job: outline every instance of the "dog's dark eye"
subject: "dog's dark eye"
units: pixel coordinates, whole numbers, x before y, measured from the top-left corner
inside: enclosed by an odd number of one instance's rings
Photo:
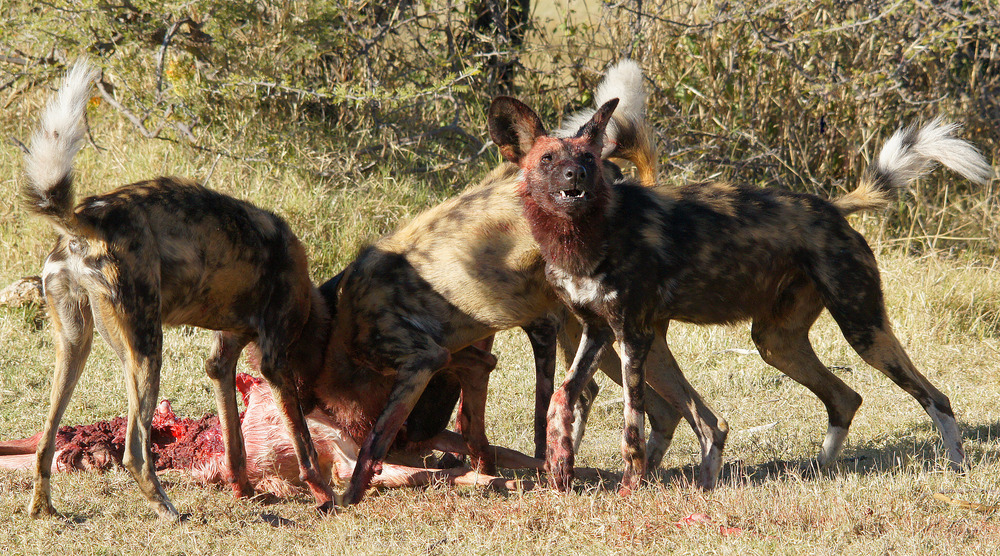
[[[594,156],[593,154],[589,152],[585,152],[582,156],[582,161],[589,164],[594,162]]]
[[[551,163],[553,159],[552,155],[547,153],[547,154],[542,155],[541,160],[542,162],[547,163]]]

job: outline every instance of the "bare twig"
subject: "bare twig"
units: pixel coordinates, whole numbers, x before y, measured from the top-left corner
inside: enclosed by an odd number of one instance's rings
[[[481,148],[470,156],[451,161],[445,164],[433,166],[426,166],[415,168],[412,173],[431,173],[441,171],[468,164],[482,156],[493,144],[491,141],[483,144]]]
[[[903,4],[903,0],[899,0],[898,2],[887,9],[872,17],[865,20],[860,21],[845,25],[822,29],[818,29],[803,35],[803,37],[806,37],[818,34],[827,34],[854,29],[865,26],[878,21],[895,12],[898,7]]]
[[[17,65],[25,66],[29,65],[32,61],[26,58],[22,57],[8,56],[4,55],[0,55],[0,62]]]
[[[217,154],[212,164],[206,177],[202,180],[202,184],[207,186],[212,177],[217,166],[219,162],[223,156],[222,154]]]
[[[106,149],[98,145],[95,140],[93,136],[91,128],[89,124],[89,119],[87,116],[86,111],[84,111],[84,116],[85,126],[87,134],[89,144],[91,144],[96,150],[101,151],[106,150]]]
[[[7,82],[2,85],[0,85],[0,91],[2,91],[8,88],[17,82],[17,81],[20,76],[16,76],[18,77],[13,78]]]
[[[142,135],[148,138],[157,138],[165,125],[168,123],[169,119],[173,112],[174,106],[169,104],[161,117],[159,125],[151,131],[144,126],[144,119],[140,119],[134,114],[122,105],[108,92],[102,79],[97,81],[97,89],[106,102],[132,122]],[[193,143],[197,141],[188,127],[180,123],[173,123],[173,127],[187,137]]]
[[[484,144],[476,137],[457,125],[445,125],[420,134],[411,136],[385,144],[372,145],[359,150],[357,154],[369,154],[387,148],[397,149],[403,147],[421,143],[425,140],[444,134],[455,134],[464,138],[480,150],[483,150]]]
[[[105,101],[116,110],[124,115],[140,132],[144,136],[148,138],[152,138],[157,135],[151,132],[146,128],[141,120],[130,111],[119,103],[106,89],[103,80],[97,80],[96,87]]]
[[[157,82],[156,99],[158,103],[162,98],[163,71],[167,50],[172,39],[184,23],[190,24],[194,21],[190,17],[186,17],[173,23],[166,32],[163,39],[161,48],[158,56],[157,71]]]
[[[182,122],[174,122],[173,127],[182,135],[188,139],[192,143],[197,143],[197,139],[191,130],[190,126]],[[173,106],[172,105],[168,108],[168,112],[164,116],[164,123],[169,116],[172,110]]]
[[[8,138],[12,144],[18,147],[22,150],[24,154],[30,154],[30,150],[23,142],[12,136]]]
[[[340,96],[318,92],[313,90],[303,89],[292,87],[275,82],[257,81],[239,81],[231,83],[236,86],[243,86],[262,87],[276,91],[297,95],[301,97],[309,97],[321,100],[340,101],[344,100],[355,101],[371,101],[369,97],[347,94]],[[449,83],[443,84],[438,87],[414,93],[405,98],[410,101],[438,94],[442,91],[447,89],[468,79],[476,74],[476,70],[469,70],[458,75]]]
[[[617,2],[619,3],[607,5],[607,9],[617,9],[633,15],[644,17],[657,22],[666,24],[687,30],[698,30],[711,29],[721,24],[731,21],[734,18],[717,18],[705,23],[695,24],[691,24],[673,20],[658,16],[651,12],[642,10],[641,5],[638,9],[630,7],[627,2]]]
[[[54,3],[41,0],[37,0],[37,3],[48,7],[56,11],[73,14],[92,13],[97,10],[89,9],[72,9],[67,7],[62,3],[62,5],[58,5]],[[123,4],[124,7],[130,7],[134,10],[137,11],[128,1]]]

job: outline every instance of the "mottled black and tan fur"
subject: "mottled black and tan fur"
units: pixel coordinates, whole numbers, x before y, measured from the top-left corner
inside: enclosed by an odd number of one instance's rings
[[[330,325],[324,302],[308,277],[306,251],[285,222],[274,214],[180,178],[164,177],[124,186],[107,193],[89,197],[74,205],[72,160],[83,140],[83,116],[96,72],[83,59],[73,67],[43,115],[26,161],[29,182],[24,191],[27,210],[46,219],[61,233],[56,245],[46,260],[43,272],[44,292],[56,339],[56,363],[49,413],[38,450],[30,515],[54,514],[49,483],[56,431],[89,354],[95,327],[123,362],[129,410],[124,466],[132,473],[152,509],[165,518],[179,515],[156,478],[150,447],[150,428],[158,394],[163,326],[187,324],[219,331],[205,369],[213,382],[234,491],[239,496],[254,495],[247,477],[234,382],[236,361],[245,345],[255,341],[261,354],[261,371],[270,384],[294,443],[302,480],[310,486],[320,507],[333,507],[333,490],[316,472],[316,456],[296,393],[297,369],[319,369],[323,355],[313,347],[324,342]]]
[[[382,401],[384,409],[363,445],[352,480],[343,498],[346,504],[359,502],[382,460],[423,392],[425,400],[431,392],[429,383],[456,352],[501,330],[517,327],[527,329],[536,358],[540,410],[537,414],[543,418],[553,381],[556,321],[552,315],[562,310],[543,273],[544,263],[521,212],[519,168],[507,163],[489,174],[481,183],[417,216],[397,231],[364,250],[345,271],[337,292],[339,304],[325,365],[337,382],[372,381],[370,368],[390,378],[391,392]],[[679,374],[673,375],[664,343],[662,364],[651,364],[650,378],[669,401],[650,405],[654,431],[664,449],[682,415],[692,422],[703,448],[702,481],[710,488],[717,477],[726,430],[726,423],[712,413]],[[605,155],[635,161],[645,176],[655,175],[654,158],[645,122],[622,116],[613,148]],[[484,445],[485,383],[475,393],[463,392],[462,411],[463,431],[480,468],[489,471],[492,465],[489,454],[476,447]],[[620,374],[616,358],[608,356],[601,367],[612,376]]]
[[[613,338],[621,344],[625,379],[624,490],[635,488],[643,476],[643,372],[650,343],[664,336],[670,319],[710,325],[752,320],[752,337],[764,360],[812,390],[828,408],[829,429],[818,460],[823,466],[838,456],[861,397],[820,363],[808,340],[808,331],[824,307],[829,310],[853,348],[869,363],[918,400],[940,430],[949,459],[956,468],[965,465],[962,439],[948,399],[919,373],[892,332],[884,304],[878,268],[867,242],[844,218],[853,211],[885,207],[906,184],[939,161],[972,180],[985,182],[991,170],[973,146],[952,136],[954,127],[936,120],[923,128],[901,130],[888,141],[856,190],[832,202],[813,195],[724,183],[696,183],[676,188],[649,189],[628,181],[609,183],[597,169],[604,128],[616,106],[610,100],[570,139],[546,136],[536,113],[515,99],[500,96],[490,110],[491,135],[505,157],[521,166],[523,210],[547,264],[546,277],[584,325],[584,336],[568,379],[553,397],[549,415],[547,467],[556,485],[566,489],[572,480],[573,449],[569,441],[570,409],[593,370],[593,362]]]

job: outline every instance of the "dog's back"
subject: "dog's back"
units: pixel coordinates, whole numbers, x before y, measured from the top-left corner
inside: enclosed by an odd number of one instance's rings
[[[721,182],[695,183],[653,190],[625,182],[616,185],[618,206],[609,214],[606,259],[617,267],[612,274],[628,281],[615,288],[629,292],[629,299],[666,318],[701,324],[733,323],[769,313],[790,286],[812,279],[806,273],[811,253],[820,250],[840,250],[875,261],[865,241],[850,226],[833,203],[815,196]]]
[[[277,286],[301,297],[312,285],[303,280],[306,261],[304,248],[282,219],[250,204],[207,189],[190,180],[170,176],[123,186],[111,192],[83,199],[62,222],[70,222],[47,260],[43,276],[75,270],[74,275],[85,289],[104,288],[122,278],[120,268],[128,268],[137,282],[159,285],[162,311],[160,317],[164,325],[187,324],[212,329],[249,333],[249,318],[271,294],[268,290]]]
[[[542,259],[521,214],[517,190],[517,167],[505,164],[492,172],[478,185],[419,215],[395,233],[380,240],[374,248],[380,252],[396,254],[405,259],[405,267],[414,274],[412,280],[426,285],[427,294],[439,292],[443,304],[435,318],[451,322],[453,327],[470,328],[470,337],[456,338],[458,344],[467,344],[495,331],[525,324],[550,308],[555,301],[542,273]],[[463,346],[444,346],[450,349]]]

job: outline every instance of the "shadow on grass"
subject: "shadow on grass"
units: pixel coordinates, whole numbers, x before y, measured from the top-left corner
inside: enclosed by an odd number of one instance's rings
[[[935,429],[929,424],[922,424],[896,434],[849,445],[835,464],[826,469],[820,469],[814,456],[788,460],[782,459],[751,465],[727,457],[720,475],[719,485],[750,486],[787,478],[798,480],[810,480],[823,476],[828,477],[848,474],[864,476],[888,473],[918,468],[927,471],[948,468],[949,464]],[[961,425],[968,464],[973,467],[981,462],[1000,459],[1000,422]],[[664,485],[673,483],[696,484],[697,465],[688,465],[683,467],[661,468],[650,473],[649,482]],[[621,477],[620,473],[599,470],[599,476],[576,480],[576,491],[592,489],[615,490]]]

